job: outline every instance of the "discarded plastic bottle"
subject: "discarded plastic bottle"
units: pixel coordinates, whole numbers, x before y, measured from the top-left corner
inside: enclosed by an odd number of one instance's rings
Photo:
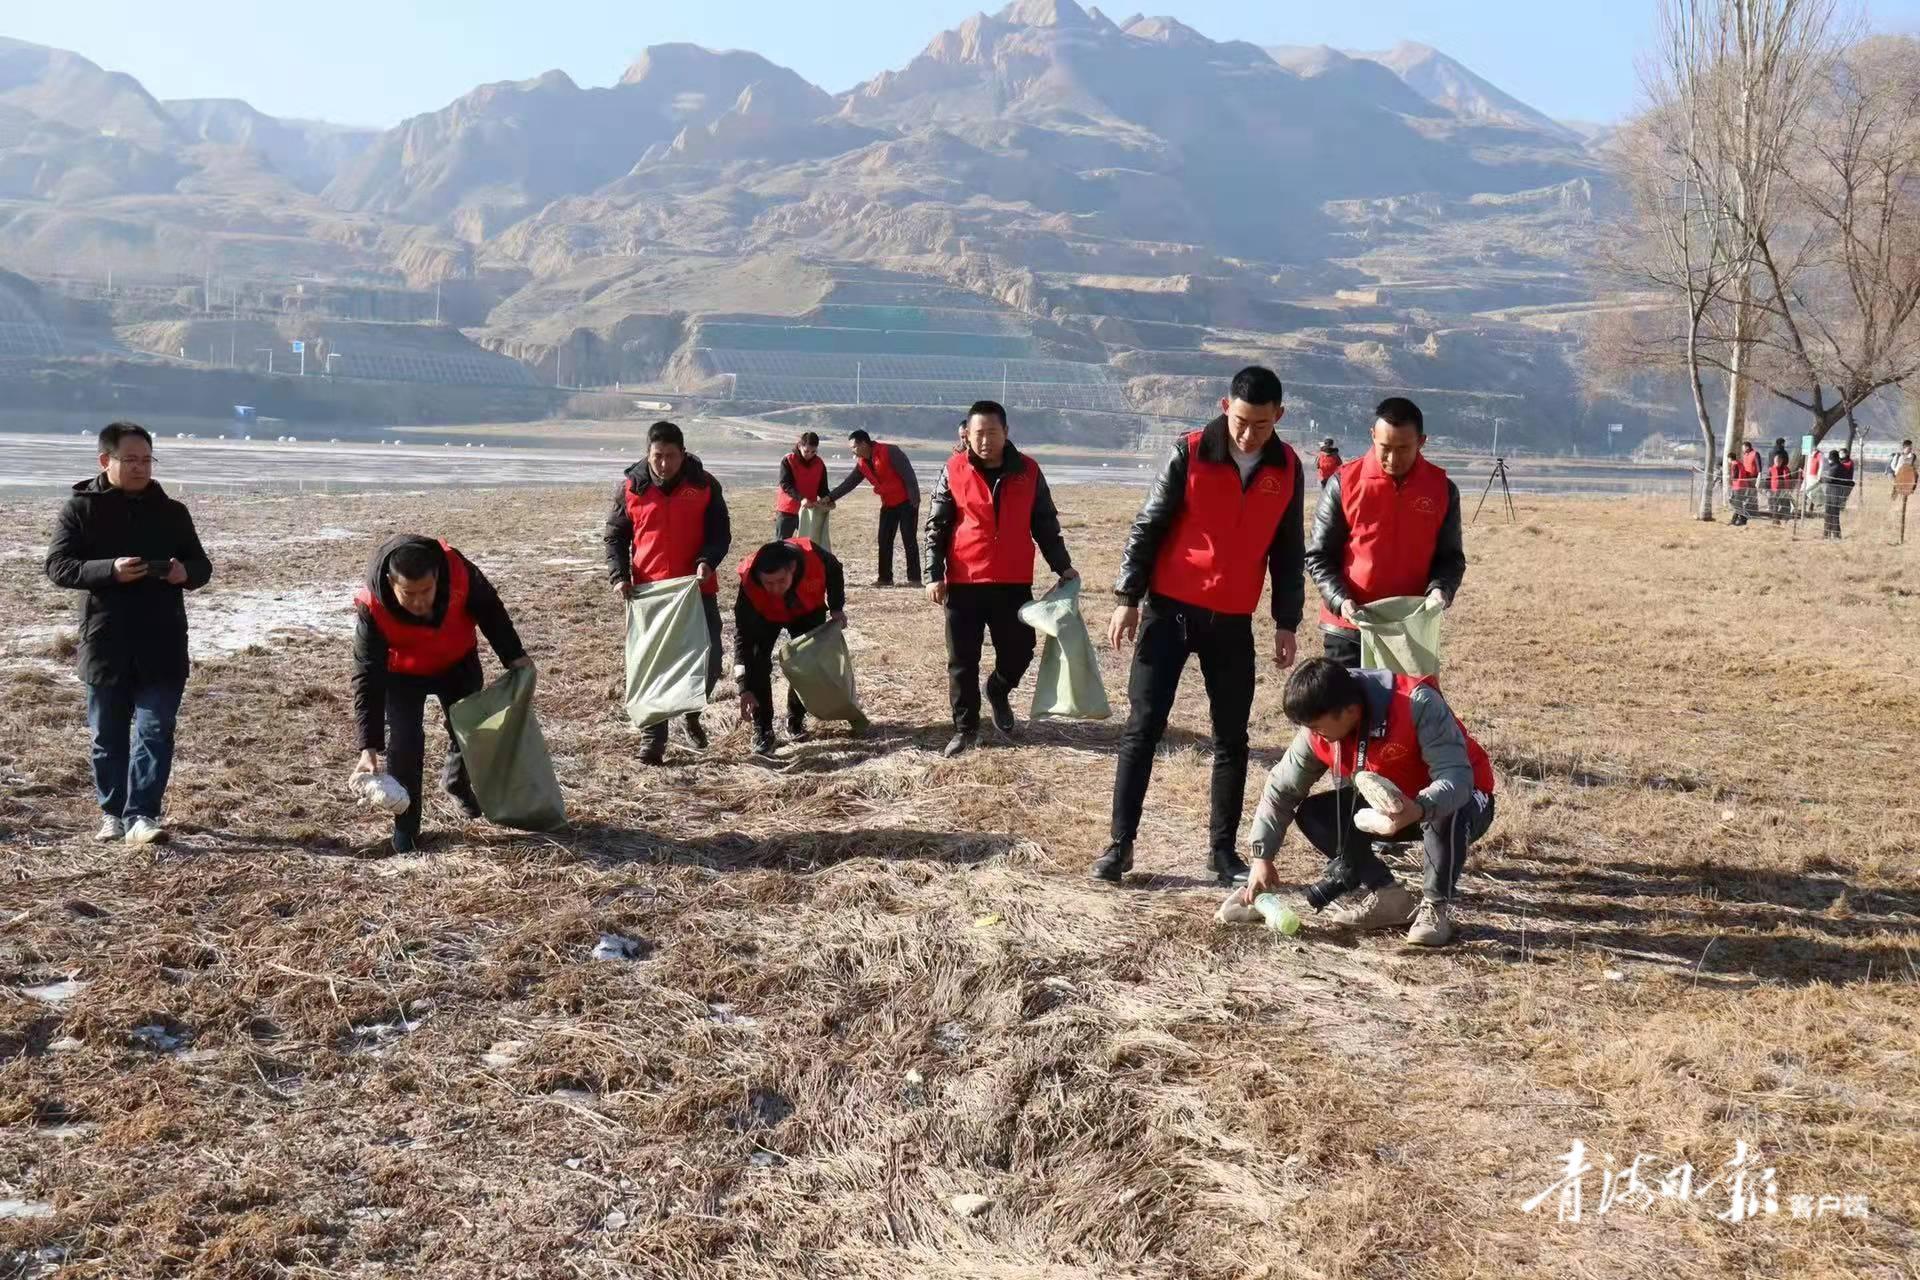
[[[1269,929],[1290,936],[1297,934],[1302,926],[1300,920],[1295,912],[1272,893],[1262,893],[1254,900],[1253,907],[1264,919]]]

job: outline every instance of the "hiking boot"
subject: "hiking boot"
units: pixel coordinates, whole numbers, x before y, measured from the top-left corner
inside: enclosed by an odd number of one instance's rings
[[[1439,947],[1448,944],[1453,938],[1454,930],[1450,915],[1450,908],[1447,902],[1427,899],[1422,901],[1406,936],[1409,943],[1420,946]]]
[[[757,757],[770,758],[774,757],[779,746],[771,728],[763,730],[755,730],[753,737],[752,754]]]
[[[157,819],[141,816],[133,819],[126,827],[125,842],[131,845],[148,845],[165,841],[168,833]]]
[[[1016,731],[1018,724],[1013,708],[1011,707],[1009,691],[1001,690],[996,692],[990,681],[986,693],[986,699],[991,710],[992,722],[1002,734],[1011,735]]]
[[[391,841],[393,852],[402,855],[414,852],[418,846],[419,840],[417,833],[407,831],[396,827],[393,832]]]
[[[664,732],[657,734],[649,734],[646,739],[644,748],[639,758],[642,765],[658,767],[664,764],[667,750],[667,741]]]
[[[974,748],[977,744],[977,734],[964,731],[957,731],[943,749],[943,756],[950,758],[957,757]]]
[[[1235,852],[1230,850],[1213,852],[1211,856],[1211,865],[1218,885],[1229,888],[1246,883],[1249,873],[1248,864]]]
[[[790,741],[799,742],[805,741],[812,736],[811,731],[807,726],[805,717],[800,715],[789,715],[786,721],[786,725]]]
[[[1092,878],[1116,885],[1121,884],[1125,875],[1133,869],[1133,847],[1131,842],[1115,842],[1109,846],[1091,866],[1090,873]]]
[[[881,589],[890,588],[894,586],[893,580],[889,578],[876,578],[868,584],[874,588]]]
[[[96,840],[103,843],[123,840],[126,835],[126,825],[122,818],[114,815],[104,815],[102,822],[95,835]]]
[[[700,712],[686,714],[684,722],[685,729],[688,740],[695,749],[705,751],[709,745],[709,738],[702,723]]]
[[[1397,881],[1367,893],[1356,902],[1330,906],[1326,913],[1331,923],[1358,931],[1372,931],[1398,927],[1410,923],[1419,910],[1420,900],[1409,890]]]

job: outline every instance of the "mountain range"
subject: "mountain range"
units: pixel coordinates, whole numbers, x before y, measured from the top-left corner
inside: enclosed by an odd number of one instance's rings
[[[1403,44],[1381,55],[1211,39],[1170,17],[1112,18],[1068,0],[1020,0],[936,35],[913,61],[834,96],[758,53],[657,44],[610,87],[582,87],[560,71],[488,85],[383,132],[272,118],[234,100],[157,101],[135,80],[71,53],[0,39],[0,265],[27,276],[221,277],[235,295],[305,279],[319,292],[448,290],[465,340],[573,383],[653,382],[708,387],[786,349],[807,373],[859,352],[921,360],[901,383],[932,384],[928,359],[989,354],[1103,367],[1134,410],[1188,413],[1222,368],[1268,358],[1342,412],[1379,387],[1425,390],[1457,407],[1464,436],[1519,400],[1566,401],[1572,382],[1566,358],[1593,297],[1583,275],[1609,185],[1582,129],[1555,122],[1431,47]],[[146,333],[165,314],[121,315]]]

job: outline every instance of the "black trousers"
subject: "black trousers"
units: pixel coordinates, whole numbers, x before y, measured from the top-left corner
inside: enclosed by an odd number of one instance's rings
[[[1019,618],[1019,610],[1033,599],[1031,584],[948,584],[945,614],[950,701],[954,726],[959,732],[978,732],[982,699],[979,674],[984,638],[990,631],[997,659],[988,683],[989,691],[1001,697],[1015,688],[1032,663],[1036,645],[1036,632]]]
[[[1130,714],[1119,755],[1112,809],[1111,839],[1130,844],[1137,835],[1153,765],[1188,657],[1198,656],[1210,706],[1214,755],[1211,780],[1209,838],[1212,853],[1233,852],[1243,807],[1249,748],[1248,729],[1254,686],[1255,658],[1251,615],[1222,615],[1159,596],[1149,596],[1142,612],[1141,625],[1129,679]]]
[[[426,699],[430,696],[438,700],[448,735],[447,753],[441,774],[441,787],[449,794],[471,802],[473,795],[464,762],[445,714],[455,702],[483,688],[483,677],[478,651],[446,672],[433,676],[387,675],[385,691],[386,759],[387,772],[406,790],[411,802],[408,809],[394,818],[394,831],[417,838],[423,816],[421,791],[425,745],[424,716]]]
[[[884,507],[880,514],[878,532],[878,565],[877,580],[885,586],[893,583],[893,553],[896,533],[904,545],[909,583],[916,586],[921,584],[921,564],[917,533],[917,504],[904,503],[891,507]]]
[[[754,697],[756,703],[753,718],[756,729],[762,733],[770,732],[773,724],[772,669],[777,644],[783,631],[794,637],[804,635],[825,624],[829,615],[824,608],[788,623],[775,623],[762,618],[743,604],[735,613],[736,663],[746,668],[743,685]],[[787,717],[797,723],[804,718],[805,709],[797,694],[789,687],[786,700]]]
[[[1332,628],[1322,625],[1320,632],[1322,638],[1324,655],[1328,659],[1345,668],[1356,670],[1361,667],[1361,644],[1359,632]]]
[[[773,540],[778,541],[790,538],[797,532],[799,518],[797,514],[776,512],[774,517],[773,534]]]
[[[706,684],[706,693],[710,700],[721,674],[723,666],[722,645],[722,624],[717,595],[702,594],[701,598],[708,631],[709,645]],[[668,731],[668,722],[663,721],[644,730],[643,739],[647,741],[665,741]]]
[[[1845,501],[1826,498],[1824,509],[1824,517],[1823,538],[1842,539],[1841,519]]]
[[[1328,858],[1323,880],[1306,891],[1309,902],[1318,909],[1354,889],[1375,890],[1392,883],[1396,877],[1372,849],[1376,837],[1355,827],[1353,817],[1366,803],[1351,787],[1344,787],[1308,796],[1296,813],[1295,824],[1310,844]],[[1451,814],[1420,827],[1425,856],[1424,897],[1435,902],[1452,900],[1471,845],[1485,835],[1494,817],[1494,797],[1476,792],[1466,805]]]

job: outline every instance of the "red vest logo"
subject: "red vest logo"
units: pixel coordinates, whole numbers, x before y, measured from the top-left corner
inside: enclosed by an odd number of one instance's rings
[[[1377,751],[1377,759],[1382,764],[1394,764],[1406,758],[1410,750],[1403,744],[1390,742],[1380,746]]]
[[[1260,493],[1274,495],[1283,494],[1284,490],[1280,480],[1277,476],[1269,472],[1262,475],[1257,487]]]
[[[1438,514],[1439,510],[1438,505],[1432,498],[1423,495],[1415,498],[1412,505],[1414,511],[1423,516],[1432,516]]]

